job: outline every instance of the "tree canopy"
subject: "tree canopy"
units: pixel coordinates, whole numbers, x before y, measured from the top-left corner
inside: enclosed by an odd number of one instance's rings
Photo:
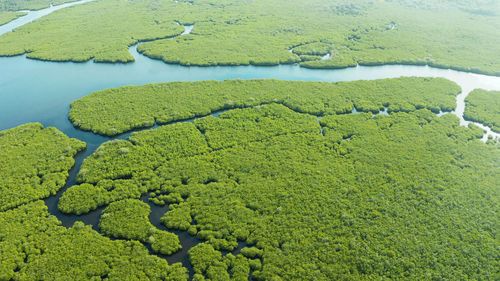
[[[480,89],[476,89],[467,96],[465,100],[465,104],[464,119],[470,120],[478,122],[488,126],[494,131],[500,133],[500,91],[487,91]]]
[[[54,194],[65,185],[69,170],[73,167],[74,163],[73,157],[79,152],[85,149],[86,144],[76,139],[71,139],[55,128],[50,127],[44,128],[40,123],[31,123],[0,132],[0,212],[37,199],[42,199]]]
[[[113,241],[79,222],[68,229],[49,213],[42,199],[57,191],[64,183],[76,153],[86,147],[84,143],[67,137],[57,130],[34,123],[0,132],[0,157],[3,204],[0,216],[0,280],[66,279],[71,280],[188,280],[188,270],[179,263],[170,265],[163,259],[149,254],[146,243],[153,252],[169,255],[181,249],[178,236],[168,230],[195,236],[198,243],[186,249],[195,280],[357,280],[361,279],[448,280],[494,280],[498,276],[500,209],[500,148],[498,142],[481,142],[482,130],[474,125],[462,126],[454,114],[437,115],[438,109],[451,109],[459,86],[445,79],[401,78],[347,83],[314,83],[267,80],[155,84],[139,87],[127,87],[97,92],[72,104],[72,114],[82,119],[88,111],[88,123],[104,132],[112,132],[108,126],[122,125],[121,130],[131,129],[143,116],[164,122],[183,121],[133,133],[128,139],[105,142],[84,161],[77,177],[77,183],[63,193],[58,206],[62,212],[80,215],[104,207],[99,225],[102,234],[118,239]],[[150,222],[151,206],[137,199],[145,196],[156,205],[167,205],[159,226]],[[375,114],[387,106],[389,114]],[[110,112],[117,110],[113,120]],[[205,114],[209,116],[187,120]]]
[[[117,238],[132,240],[138,240],[150,244],[154,252],[160,253],[165,255],[169,255],[175,252],[181,248],[179,239],[175,234],[159,230],[151,224],[149,220],[150,208],[147,204],[139,200],[131,199],[126,199],[121,201],[113,202],[104,210],[100,220],[99,227],[104,234]]]
[[[299,63],[303,66],[313,68],[336,68],[360,65],[403,64],[431,65],[438,67],[500,75],[499,45],[500,14],[498,1],[466,1],[412,0],[382,1],[360,0],[355,1],[339,0],[253,0],[214,1],[210,0],[176,1],[135,1],[102,0],[59,11],[0,37],[0,55],[17,55],[27,53],[27,57],[45,60],[62,61],[130,62],[134,60],[127,48],[138,42],[148,41],[138,45],[138,51],[151,58],[184,65],[274,65],[288,63]],[[177,23],[195,25],[191,34],[175,38],[171,37],[182,33],[183,29]],[[330,54],[329,59],[320,59],[323,54]],[[8,0],[5,5],[19,2]]]
[[[85,147],[85,143],[75,139],[71,139],[56,129],[51,127],[45,128],[39,123],[31,123],[0,132],[0,280],[158,280],[173,280],[186,281],[188,277],[187,270],[179,264],[170,266],[165,260],[149,254],[148,250],[138,241],[113,241],[79,222],[75,223],[70,229],[63,227],[57,218],[49,214],[46,205],[40,199],[53,195],[65,184],[69,169],[74,165],[74,156]],[[179,242],[175,234],[158,232],[158,238],[153,248],[160,252],[170,253],[168,248]]]
[[[179,264],[169,266],[166,261],[158,257],[150,255],[145,247],[137,241],[110,240],[79,221],[74,226],[68,229],[62,227],[56,217],[49,214],[43,201],[38,200],[0,213],[0,280],[149,280],[169,280],[184,281],[188,280],[187,270]]]
[[[93,209],[126,198],[138,198],[147,191],[151,200],[158,204],[170,204],[162,222],[169,228],[187,231],[204,242],[188,251],[195,273],[194,280],[228,280],[236,277],[229,259],[242,262],[238,276],[246,280],[251,273],[253,280],[280,280],[425,279],[495,279],[498,262],[498,211],[500,172],[498,162],[500,151],[495,143],[481,143],[482,130],[474,126],[461,127],[457,117],[449,114],[440,117],[426,109],[375,116],[371,113],[330,115],[319,120],[314,116],[294,111],[281,104],[270,104],[230,110],[215,117],[200,118],[191,123],[180,123],[134,134],[130,140],[116,141],[105,145],[83,163],[80,185],[73,186],[63,195],[64,211],[71,212]],[[225,252],[236,249],[239,240],[249,244],[238,255],[224,256]],[[171,155],[159,148],[166,145],[177,148]],[[190,132],[194,137],[184,138],[180,131]],[[176,134],[178,139],[168,137],[169,133]]]
[[[348,113],[355,108],[360,111],[377,113],[387,107],[389,112],[410,111],[425,108],[437,113],[453,110],[456,106],[455,99],[461,88],[453,82],[440,78],[426,78],[404,77],[393,79],[384,79],[369,81],[341,82],[337,83],[269,80],[239,80],[161,83],[138,86],[131,86],[97,91],[72,103],[69,115],[70,120],[78,128],[100,134],[112,136],[137,128],[150,127],[156,123],[163,124],[207,115],[220,110],[253,106],[270,103],[280,103],[298,112],[321,115]]]

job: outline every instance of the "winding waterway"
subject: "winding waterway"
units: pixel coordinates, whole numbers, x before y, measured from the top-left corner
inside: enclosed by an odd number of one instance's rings
[[[74,185],[76,176],[84,159],[94,152],[102,143],[112,139],[75,129],[67,118],[70,102],[98,90],[128,85],[140,85],[156,82],[243,79],[271,79],[314,81],[329,81],[329,82],[394,78],[403,76],[440,77],[456,82],[462,89],[462,93],[457,96],[457,106],[454,112],[459,118],[462,125],[470,123],[462,118],[465,106],[464,99],[473,89],[500,90],[500,77],[496,77],[450,70],[421,66],[394,65],[374,66],[360,66],[343,69],[308,69],[295,65],[261,66],[226,66],[204,67],[173,65],[150,59],[138,53],[135,45],[128,48],[135,59],[134,63],[126,64],[51,62],[28,59],[24,56],[0,57],[0,131],[30,122],[39,122],[46,126],[54,126],[69,136],[87,142],[87,150],[78,155],[65,188],[45,201],[50,213],[57,216],[67,228],[77,220],[92,225],[98,231],[97,223],[103,208],[82,216],[60,214],[57,208],[57,204],[62,194],[69,186]],[[42,16],[62,8],[93,1],[83,0],[29,13],[20,18],[0,27],[0,35]],[[181,240],[184,250],[166,258],[170,262],[182,262],[185,266],[189,266],[186,254],[187,250],[200,241],[186,233],[176,232]],[[169,207],[152,206],[151,222],[160,229],[165,229],[158,220]],[[486,131],[483,142],[490,136],[496,137],[500,136],[481,124],[476,124]],[[182,35],[190,33],[194,26],[186,26]],[[126,139],[130,133],[115,138]],[[147,201],[144,196],[142,200]]]

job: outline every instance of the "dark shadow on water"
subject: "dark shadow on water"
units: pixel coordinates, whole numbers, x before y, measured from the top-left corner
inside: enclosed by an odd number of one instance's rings
[[[67,214],[62,213],[58,208],[58,204],[59,200],[65,191],[70,187],[76,184],[76,177],[85,158],[92,154],[96,150],[99,145],[95,145],[91,143],[87,143],[87,149],[79,153],[75,158],[75,164],[73,168],[69,171],[69,176],[67,180],[66,185],[53,196],[49,197],[44,200],[48,208],[48,211],[50,214],[55,216],[61,221],[62,225],[68,228],[72,226],[77,221],[81,221],[87,225],[92,225],[94,230],[98,231],[98,225],[99,219],[104,208],[102,207],[83,215]]]
[[[141,200],[149,205],[151,209],[151,212],[149,217],[150,221],[154,226],[160,230],[170,232],[175,234],[179,237],[180,243],[182,247],[179,251],[171,255],[165,255],[154,253],[151,248],[150,245],[146,245],[150,252],[150,253],[158,256],[163,258],[167,260],[169,264],[177,263],[181,263],[184,267],[188,269],[189,275],[189,280],[192,280],[194,274],[194,270],[189,260],[188,253],[190,249],[203,241],[200,240],[194,236],[185,231],[174,230],[168,229],[161,222],[161,218],[169,209],[169,205],[157,205],[150,201],[147,195],[141,197]]]

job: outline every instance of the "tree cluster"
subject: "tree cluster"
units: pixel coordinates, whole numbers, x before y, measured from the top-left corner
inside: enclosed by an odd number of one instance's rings
[[[186,231],[204,241],[190,250],[189,257],[196,273],[195,280],[225,280],[248,277],[248,271],[254,280],[264,280],[443,279],[494,279],[498,265],[497,253],[499,218],[490,215],[498,212],[500,172],[497,164],[500,152],[497,145],[479,141],[483,131],[475,126],[461,127],[457,117],[449,114],[440,117],[426,108],[375,116],[371,113],[328,115],[318,121],[316,117],[292,110],[283,105],[273,104],[230,110],[215,117],[200,118],[191,123],[168,125],[153,130],[136,133],[130,142],[122,141],[104,145],[101,155],[89,158],[83,166],[91,181],[69,189],[64,195],[71,206],[81,206],[90,202],[71,197],[72,190],[87,186],[106,194],[116,194],[112,201],[128,198],[137,198],[148,190],[154,203],[170,205],[162,221],[168,228]],[[184,152],[169,156],[156,143],[162,143],[164,132],[181,128],[199,130],[194,146],[179,134],[179,139],[169,139],[168,146],[187,148]],[[236,250],[238,240],[249,244],[237,255],[224,256],[224,252]],[[128,177],[114,178],[123,167],[130,167]],[[228,259],[238,261],[241,265],[230,265]],[[150,142],[133,141],[147,136]],[[122,147],[128,147],[128,153],[120,153]],[[130,194],[116,191],[134,189]],[[113,161],[103,155],[113,155]],[[224,138],[232,145],[224,145]]]
[[[54,194],[65,185],[68,172],[74,165],[74,156],[79,152],[85,149],[86,144],[76,139],[71,139],[55,128],[51,127],[45,128],[39,123],[31,123],[0,132],[0,212],[34,200],[46,198]]]
[[[56,217],[49,215],[43,201],[39,200],[34,202],[22,205],[14,209],[0,213],[0,280],[126,280],[165,280],[188,281],[187,270],[180,264],[169,265],[165,260],[149,254],[147,249],[138,241],[110,240],[79,221],[68,229],[62,227]]]
[[[160,253],[165,255],[169,255],[182,248],[180,244],[179,239],[175,234],[159,230],[151,224],[149,220],[150,208],[147,204],[139,200],[133,199],[127,199],[114,202],[104,209],[99,223],[99,227],[102,233],[112,237],[130,240],[138,240],[142,242],[150,244],[154,252]]]
[[[426,108],[434,112],[453,110],[456,106],[455,99],[461,88],[453,82],[440,78],[426,78],[406,77],[404,78],[332,83],[270,80],[239,80],[161,83],[141,86],[129,86],[95,92],[72,103],[69,118],[76,127],[96,133],[111,136],[137,128],[151,127],[154,123],[165,124],[207,115],[223,109],[241,108],[270,103],[280,103],[298,112],[319,115],[349,113],[355,108],[361,111],[377,113],[387,107],[389,112],[409,112],[417,109]]]
[[[208,0],[186,1],[131,1],[105,0],[87,4],[64,10],[19,28],[14,32],[3,35],[0,39],[0,55],[9,56],[27,53],[27,57],[44,60],[61,61],[131,62],[135,60],[128,51],[129,46],[139,42],[138,51],[151,58],[170,63],[204,66],[227,65],[272,65],[298,63],[308,68],[340,68],[361,65],[404,64],[426,65],[496,75],[500,75],[499,38],[500,28],[498,24],[500,13],[497,1],[454,1],[420,0],[376,1],[365,0],[351,1],[310,0],[306,3],[301,0],[276,0],[258,1],[236,0],[230,3]],[[47,6],[48,0],[22,1],[7,0],[0,2],[0,9],[14,10]],[[185,24],[196,24],[192,34],[171,38],[183,32],[179,22]],[[319,60],[318,54],[326,54],[327,50],[331,55],[331,59]],[[302,45],[291,53],[287,50]]]
[[[477,89],[468,94],[465,100],[465,104],[464,119],[474,121],[488,126],[494,131],[500,133],[500,91],[486,91],[481,89]]]

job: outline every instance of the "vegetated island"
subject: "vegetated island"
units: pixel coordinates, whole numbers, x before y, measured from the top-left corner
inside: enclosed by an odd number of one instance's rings
[[[465,100],[466,105],[464,115],[464,119],[478,122],[484,124],[488,126],[494,131],[500,133],[500,91],[487,91],[480,89],[476,89],[467,96]]]
[[[388,1],[369,1],[291,0],[221,1],[205,0],[183,1],[134,1],[102,0],[57,12],[0,37],[0,55],[7,56],[27,53],[28,58],[56,61],[86,61],[92,59],[97,62],[130,62],[134,60],[128,51],[128,47],[141,41],[152,41],[140,44],[137,49],[144,55],[170,63],[186,65],[273,65],[289,63],[297,63],[310,68],[339,68],[362,65],[403,64],[425,65],[495,75],[500,75],[500,45],[499,6],[497,1],[441,1],[433,0],[411,1],[402,0]],[[192,34],[172,39],[183,31],[179,24],[195,24]]]
[[[101,219],[101,225],[114,222],[109,234],[148,239],[156,230],[147,230],[147,208],[137,200],[147,192],[152,203],[170,206],[161,221],[167,228],[189,232],[204,241],[189,250],[189,258],[195,272],[194,280],[265,280],[311,280],[395,279],[416,280],[431,278],[453,280],[494,279],[498,265],[497,253],[499,217],[494,214],[499,212],[500,152],[496,143],[478,141],[484,132],[475,126],[463,127],[456,116],[449,114],[439,117],[427,108],[452,101],[457,85],[443,79],[404,78],[334,84],[330,83],[285,82],[276,80],[175,83],[120,88],[97,92],[75,103],[86,101],[86,105],[79,108],[78,116],[89,116],[88,122],[104,133],[121,120],[142,120],[143,116],[166,107],[159,117],[169,112],[168,105],[177,106],[182,118],[164,117],[170,121],[193,117],[195,111],[184,111],[199,103],[207,117],[134,133],[128,140],[117,140],[105,143],[84,162],[77,179],[78,184],[69,188],[59,202],[60,211],[81,214],[109,204],[110,215]],[[345,87],[345,99],[339,113],[353,108],[348,99],[366,87],[376,89],[375,85],[383,85],[387,94],[408,91],[401,86],[413,81],[423,86],[411,96],[431,98],[420,106],[387,115],[371,113],[337,114],[332,106],[331,114],[320,118],[307,112],[325,113],[325,96],[305,94],[318,87],[316,94],[329,87]],[[281,91],[300,102],[293,106],[274,101],[273,93]],[[115,109],[115,119],[99,119],[95,113]],[[228,111],[215,116],[209,116],[214,109],[223,108],[229,98],[233,101]],[[133,222],[117,223],[128,219],[124,214],[138,218],[137,234],[130,228]],[[247,243],[239,255],[225,254],[235,249],[240,241]],[[135,107],[136,115],[130,116],[127,107]],[[374,100],[371,109],[377,111],[380,106]],[[274,90],[264,89],[255,85],[270,85]],[[127,121],[122,130],[134,128]],[[269,97],[269,103],[262,103],[261,97]],[[336,97],[329,100],[333,106]],[[120,114],[121,107],[127,114]]]
[[[440,112],[452,111],[456,105],[455,98],[462,89],[453,82],[440,78],[425,78],[406,77],[402,78],[333,83],[327,82],[312,82],[269,80],[240,80],[162,83],[139,86],[130,86],[99,91],[72,102],[69,117],[75,127],[96,133],[111,136],[138,128],[151,127],[156,123],[163,124],[208,115],[219,110],[254,106],[269,103],[280,103],[296,111],[320,116],[325,115],[350,113],[355,107],[358,111],[377,113],[385,108],[390,112],[409,112],[418,109],[426,108],[436,113]]]
[[[0,272],[0,280],[102,280],[175,280],[184,281],[188,279],[187,270],[179,264],[171,266],[164,260],[158,257],[149,255],[148,250],[138,241],[112,241],[79,222],[75,223],[72,228],[67,229],[53,216],[48,213],[47,207],[41,199],[45,198],[54,193],[63,186],[68,175],[68,171],[74,164],[73,156],[85,148],[85,143],[69,138],[55,128],[43,128],[41,124],[33,123],[0,132]]]

